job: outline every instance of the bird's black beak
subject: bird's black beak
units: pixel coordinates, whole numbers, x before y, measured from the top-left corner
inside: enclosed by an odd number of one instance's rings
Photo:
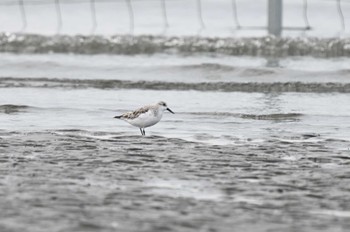
[[[173,111],[168,108],[165,110],[167,110],[173,114],[175,114]]]

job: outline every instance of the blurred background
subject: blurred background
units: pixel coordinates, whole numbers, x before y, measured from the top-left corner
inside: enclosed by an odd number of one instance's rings
[[[75,35],[80,34],[89,35],[93,34],[104,35],[127,34],[139,35],[143,34],[176,36],[195,35],[216,37],[231,36],[267,36],[268,14],[274,14],[269,8],[268,1],[262,0],[256,1],[250,0],[130,0],[0,0],[0,28],[2,32],[16,33],[14,32],[45,34],[45,35],[64,34]],[[279,10],[283,12],[281,16],[284,36],[312,36],[329,37],[349,35],[350,19],[349,13],[350,3],[346,0],[286,0],[282,1],[271,1],[272,8],[277,3],[281,5]]]

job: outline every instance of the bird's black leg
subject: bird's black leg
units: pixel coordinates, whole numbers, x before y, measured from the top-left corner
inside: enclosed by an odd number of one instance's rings
[[[140,128],[141,134],[144,135],[143,132],[142,128]]]
[[[144,137],[146,134],[145,133],[145,129],[143,129],[143,133]]]

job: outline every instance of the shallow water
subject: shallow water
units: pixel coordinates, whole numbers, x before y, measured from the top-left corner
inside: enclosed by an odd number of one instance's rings
[[[286,131],[292,138],[294,133],[301,133],[322,134],[322,138],[349,138],[350,121],[349,94],[333,93],[255,93],[233,92],[191,91],[170,91],[105,89],[25,88],[3,88],[1,98],[2,104],[0,108],[1,128],[7,130],[24,131],[58,129],[76,129],[96,131],[124,132],[130,135],[134,135],[140,133],[137,129],[124,122],[114,119],[113,116],[127,111],[139,107],[135,102],[145,104],[156,101],[156,99],[165,99],[176,114],[165,114],[161,123],[146,130],[152,135],[159,135],[212,143],[235,143],[242,140],[254,139],[265,141],[281,131]],[[11,105],[5,105],[11,101]]]
[[[0,210],[0,230],[5,231],[163,231],[233,231],[299,231],[346,231],[349,227],[350,207],[349,203],[350,95],[349,58],[345,56],[326,59],[311,57],[272,57],[233,56],[215,53],[175,54],[164,53],[131,55],[111,55],[51,54],[47,51],[41,54],[22,54],[2,53],[0,57]],[[141,137],[138,129],[113,118],[114,116],[160,100],[166,101],[175,114],[165,114],[160,123],[146,130],[147,137]]]

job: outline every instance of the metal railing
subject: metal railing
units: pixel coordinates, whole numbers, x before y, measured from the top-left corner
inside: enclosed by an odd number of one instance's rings
[[[114,3],[125,4],[129,17],[129,33],[133,35],[135,28],[135,14],[134,5],[142,1],[140,0],[0,0],[0,7],[3,8],[7,6],[17,6],[20,13],[21,28],[18,32],[25,33],[30,25],[27,18],[28,6],[45,5],[52,5],[55,9],[55,15],[57,23],[56,28],[56,34],[62,33],[62,28],[64,27],[62,9],[62,5],[75,4],[90,4],[91,30],[90,29],[91,34],[95,33],[99,26],[97,18],[99,13],[96,6],[98,4],[109,2]],[[308,0],[301,0],[302,9],[301,16],[304,22],[304,26],[283,27],[283,0],[266,0],[267,4],[267,26],[245,26],[240,19],[239,13],[243,14],[240,10],[240,5],[241,1],[235,0],[227,0],[232,5],[232,18],[227,21],[233,21],[234,28],[233,29],[237,31],[242,30],[265,30],[270,34],[277,36],[280,36],[283,31],[288,30],[296,30],[303,31],[312,30],[312,26],[310,23],[308,16]],[[172,26],[169,22],[168,9],[167,2],[181,2],[178,0],[142,0],[144,1],[154,2],[158,1],[162,14],[162,22],[163,34]],[[346,31],[346,23],[343,11],[343,3],[350,4],[350,0],[318,0],[321,2],[331,2],[335,4],[337,9],[339,19],[338,20],[342,31]],[[205,18],[203,14],[203,0],[195,0],[198,28],[199,33],[206,28]],[[1,26],[1,21],[0,24],[0,31],[2,31]]]

